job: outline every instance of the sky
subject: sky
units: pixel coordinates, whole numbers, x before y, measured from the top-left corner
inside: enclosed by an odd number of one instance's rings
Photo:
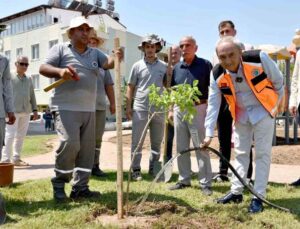
[[[237,36],[240,41],[253,45],[266,44],[271,44],[283,46],[289,46],[297,28],[300,28],[300,1],[298,0],[229,0],[186,0],[182,1],[168,0],[115,0],[115,11],[120,14],[120,22],[126,26],[128,31],[143,36],[150,33],[157,34],[169,43],[176,44],[180,41],[180,38],[186,35],[191,35],[197,40],[198,48],[198,55],[210,60],[214,52],[216,42],[218,39],[218,25],[221,20],[232,20],[235,24],[237,31]],[[0,18],[43,4],[47,4],[49,0],[0,0]],[[102,0],[104,6],[107,0]],[[90,0],[91,4],[94,1]]]

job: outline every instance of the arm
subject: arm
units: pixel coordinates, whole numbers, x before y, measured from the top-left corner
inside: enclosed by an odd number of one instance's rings
[[[110,110],[111,114],[114,114],[115,112],[115,98],[113,85],[106,85],[105,88],[106,94],[110,103]]]
[[[102,65],[103,69],[107,70],[109,69],[113,69],[114,67],[114,59],[116,54],[117,56],[120,60],[120,61],[122,60],[124,56],[124,52],[123,48],[119,48],[119,49],[113,51],[113,54],[107,57],[107,59]]]
[[[7,59],[6,60],[7,63],[5,69],[3,72],[2,82],[3,86],[3,95],[4,107],[6,114],[7,112],[8,118],[9,119],[7,123],[7,124],[12,125],[15,121],[14,111],[13,96],[13,91],[12,87],[10,71],[9,67],[9,63]]]
[[[206,136],[203,143],[200,147],[204,147],[209,145],[214,135],[214,130],[217,120],[221,103],[221,92],[214,78],[212,73],[211,72],[210,82],[208,104],[207,112],[205,120]]]
[[[73,73],[67,68],[61,68],[55,67],[49,64],[42,64],[40,67],[39,72],[40,74],[46,76],[44,77],[53,78],[61,78],[65,80],[72,80],[73,78]]]
[[[272,83],[275,91],[276,91],[279,97],[278,100],[278,104],[279,102],[283,96],[284,92],[284,83],[282,74],[278,68],[278,67],[274,61],[265,53],[264,52],[260,52],[260,56],[263,68],[268,77]]]
[[[128,84],[126,95],[126,115],[129,120],[133,119],[132,118],[132,107],[131,109],[132,105],[133,98],[135,87],[135,86],[131,84]]]
[[[55,45],[50,49],[47,57],[44,64],[41,65],[39,71],[40,74],[46,76],[44,77],[53,78],[61,78],[65,80],[69,80],[73,79],[72,76],[74,75],[70,69],[68,68],[60,68],[61,52],[62,46],[60,45]]]
[[[290,111],[293,116],[296,116],[297,112],[297,99],[299,91],[298,85],[299,85],[300,69],[300,53],[298,50],[296,57],[296,59],[292,76],[291,83],[291,92],[290,96],[289,107]]]

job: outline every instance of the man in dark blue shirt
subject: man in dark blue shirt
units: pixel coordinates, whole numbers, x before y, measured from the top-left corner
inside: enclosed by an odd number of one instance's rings
[[[190,143],[190,139],[192,139],[193,145],[198,148],[205,136],[204,122],[206,113],[210,73],[212,66],[209,61],[196,56],[197,46],[195,39],[189,35],[181,39],[180,44],[180,48],[182,52],[183,61],[179,62],[175,67],[173,71],[172,86],[185,83],[193,85],[192,84],[194,80],[198,80],[198,87],[201,93],[199,102],[195,102],[195,108],[197,112],[191,123],[182,120],[186,111],[181,111],[178,106],[174,106],[174,111],[169,114],[170,118],[174,117],[175,133],[176,139],[177,153],[189,148]],[[211,184],[212,173],[211,168],[210,157],[207,150],[197,150],[196,154],[199,171],[198,177],[203,194],[208,195],[212,195]],[[190,153],[185,153],[178,158],[179,181],[174,186],[170,187],[170,190],[175,190],[185,188],[191,186],[191,164]]]

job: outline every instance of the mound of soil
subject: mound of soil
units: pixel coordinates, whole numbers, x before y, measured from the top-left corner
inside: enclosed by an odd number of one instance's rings
[[[115,210],[110,209],[102,207],[92,209],[87,218],[87,222],[95,221],[105,227],[114,226],[118,226],[118,228],[188,228],[209,228],[214,229],[221,228],[220,224],[216,218],[202,214],[189,207],[185,206],[180,206],[174,202],[168,201],[163,201],[159,202],[146,202],[141,206],[135,205],[130,207],[130,211],[128,216],[124,216],[124,219],[118,219],[118,217]]]

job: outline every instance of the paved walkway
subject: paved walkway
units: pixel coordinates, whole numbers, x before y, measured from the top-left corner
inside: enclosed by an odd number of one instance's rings
[[[27,162],[32,166],[26,167],[21,167],[15,168],[14,173],[14,182],[18,182],[23,181],[51,177],[54,175],[54,152],[26,158],[26,162]],[[116,131],[106,131],[103,138],[101,158],[101,169],[106,170],[116,170],[117,166],[117,152],[116,145],[108,140],[116,135]],[[279,183],[289,183],[299,178],[300,174],[300,165],[286,165],[272,164],[271,168],[269,181]],[[123,160],[124,170],[128,170],[130,161],[130,151],[129,147],[123,147]],[[143,157],[141,165],[143,170],[147,171],[148,167],[148,160],[149,156],[145,150]],[[217,172],[219,163],[217,159],[211,159],[212,164],[213,172]],[[192,160],[192,167],[193,171],[197,171],[197,167],[196,160]],[[129,134],[132,132],[129,130],[125,130],[122,134]],[[175,161],[174,169],[177,173],[177,165]]]

